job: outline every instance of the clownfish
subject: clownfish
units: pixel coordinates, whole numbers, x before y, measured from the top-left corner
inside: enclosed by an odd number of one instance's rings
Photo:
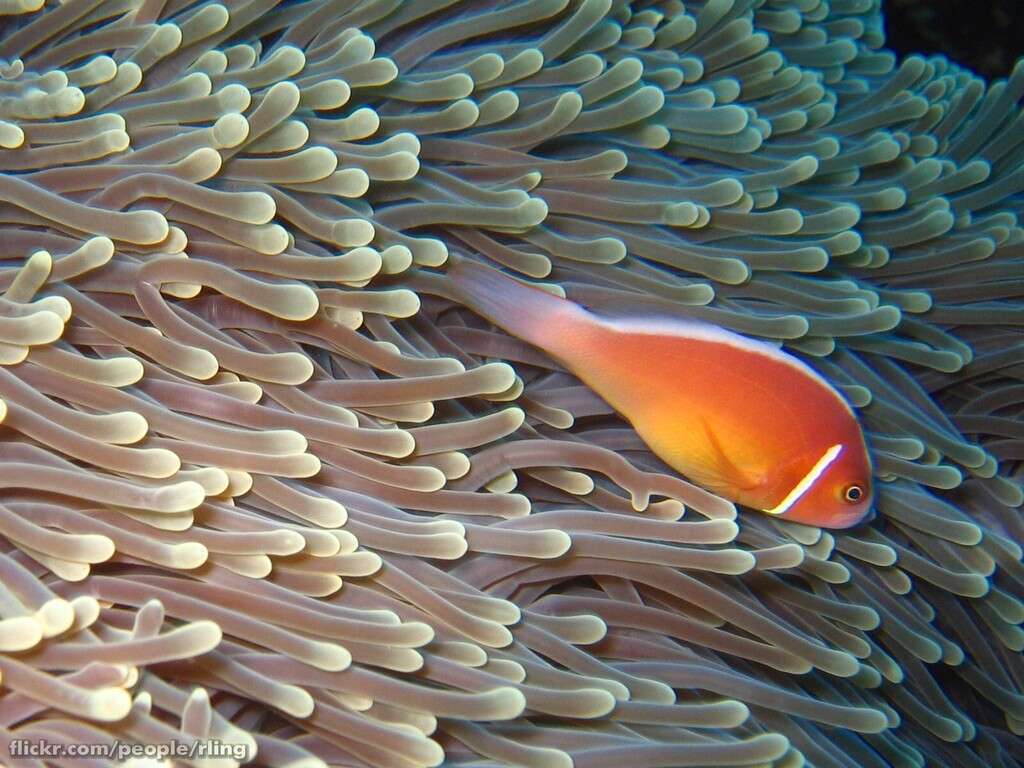
[[[852,409],[840,393],[808,365],[770,345],[704,322],[670,318],[626,319],[602,317],[577,304],[466,258],[453,259],[447,273],[448,294],[507,332],[543,350],[594,391],[631,424],[640,437],[660,459],[693,482],[729,500],[790,521],[827,528],[848,528],[865,519],[872,505],[871,463],[862,430]]]

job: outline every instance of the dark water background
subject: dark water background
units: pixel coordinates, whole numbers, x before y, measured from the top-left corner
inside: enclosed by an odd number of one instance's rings
[[[1024,0],[883,0],[882,8],[886,21],[887,46],[902,55],[918,52],[926,55],[941,53],[988,79],[1007,76],[1018,58],[1024,55]]]

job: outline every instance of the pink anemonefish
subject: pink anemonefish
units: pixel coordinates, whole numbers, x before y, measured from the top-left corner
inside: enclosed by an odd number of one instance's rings
[[[639,435],[662,460],[695,483],[730,500],[791,521],[827,528],[848,528],[867,516],[872,502],[871,465],[861,428],[848,403],[829,383],[807,365],[772,346],[703,322],[674,319],[605,319],[574,303],[512,278],[490,267],[462,258],[453,260],[446,281],[461,302],[513,335],[540,348],[562,364],[630,422]]]

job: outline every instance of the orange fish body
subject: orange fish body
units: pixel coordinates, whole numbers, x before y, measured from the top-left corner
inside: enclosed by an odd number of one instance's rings
[[[496,325],[549,353],[627,419],[655,454],[690,480],[732,501],[796,522],[831,528],[848,528],[864,518],[871,506],[871,467],[862,431],[849,405],[832,386],[803,362],[773,347],[705,323],[673,319],[607,319],[541,289],[521,283],[489,267],[461,259],[448,272],[461,300]]]

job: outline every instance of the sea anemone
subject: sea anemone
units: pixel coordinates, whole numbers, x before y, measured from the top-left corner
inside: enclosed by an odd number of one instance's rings
[[[885,49],[879,0],[524,0],[509,4],[484,0],[223,0],[0,0],[0,399],[0,746],[26,765],[87,763],[32,753],[40,743],[91,745],[91,766],[145,753],[208,766],[513,766],[568,768],[711,766],[1010,766],[1024,764],[1024,581],[1021,506],[1024,210],[1024,62],[991,86],[941,57],[897,59]],[[833,533],[741,510],[669,471],[607,405],[547,357],[453,302],[443,266],[451,253],[498,266],[599,310],[695,317],[784,346],[830,379],[859,410],[879,479],[877,517],[861,528]]]

